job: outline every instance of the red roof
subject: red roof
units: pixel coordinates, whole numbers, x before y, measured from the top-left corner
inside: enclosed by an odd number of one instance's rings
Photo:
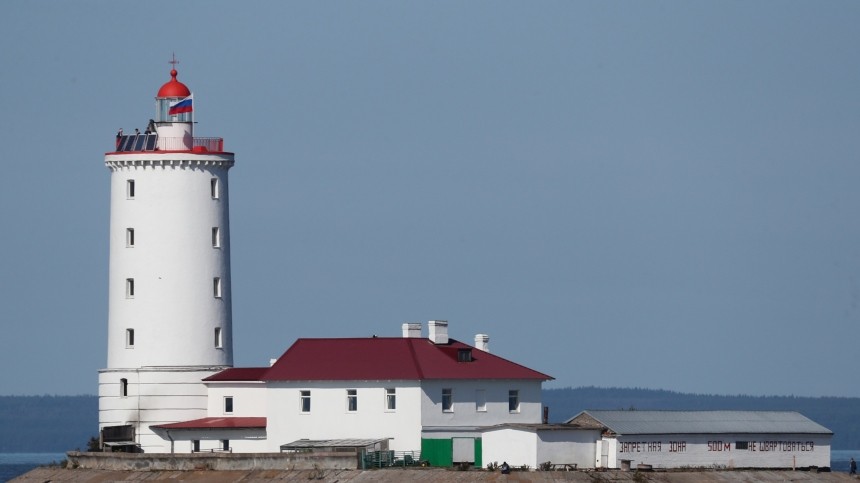
[[[208,417],[205,418],[181,422],[151,426],[154,428],[169,429],[266,429],[267,417]]]
[[[527,379],[548,380],[552,377],[451,339],[448,344],[437,345],[426,338],[375,338],[316,339],[298,339],[260,379],[267,381],[359,380],[493,379]],[[470,351],[472,360],[468,362],[458,362],[458,354],[461,350]]]
[[[203,379],[205,381],[260,381],[262,376],[270,367],[250,367],[248,368],[230,368]]]
[[[177,80],[177,76],[178,72],[173,68],[170,73],[171,77],[171,80],[163,85],[159,90],[156,96],[160,98],[169,97],[188,97],[191,93],[187,86]]]

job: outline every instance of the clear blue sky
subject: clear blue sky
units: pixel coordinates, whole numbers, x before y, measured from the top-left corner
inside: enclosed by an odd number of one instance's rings
[[[469,343],[477,332],[489,333],[491,351],[556,377],[546,388],[585,385],[659,388],[695,393],[860,396],[860,215],[860,1],[685,1],[641,2],[103,2],[0,1],[0,394],[94,394],[106,358],[109,171],[102,164],[117,129],[144,128],[176,52],[181,79],[194,91],[198,136],[221,136],[238,161],[230,174],[235,358],[238,366],[264,365],[299,337],[399,336],[402,322],[448,319],[452,336]]]

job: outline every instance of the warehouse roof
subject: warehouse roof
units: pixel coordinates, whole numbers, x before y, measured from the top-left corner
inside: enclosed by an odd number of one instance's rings
[[[691,411],[589,410],[584,411],[566,422],[571,423],[599,422],[613,432],[620,435],[651,434],[716,434],[737,433],[741,434],[758,433],[833,434],[830,430],[809,419],[798,412],[782,411]]]

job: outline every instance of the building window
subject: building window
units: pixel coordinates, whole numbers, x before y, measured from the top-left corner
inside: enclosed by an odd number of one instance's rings
[[[221,248],[220,231],[219,227],[213,227],[212,230],[212,246],[215,248]]]
[[[200,452],[200,440],[192,440],[192,452]]]
[[[300,402],[301,404],[301,412],[305,413],[309,413],[311,409],[311,390],[300,390],[301,396]]]
[[[453,392],[451,388],[442,389],[442,408],[443,412],[453,412]]]
[[[224,399],[224,413],[227,414],[232,414],[233,412],[233,397],[231,396],[225,396]]]
[[[347,392],[347,412],[357,412],[357,389],[349,389],[345,392]]]
[[[739,450],[748,450],[749,448],[749,442],[747,441],[737,441],[735,444],[736,449]]]
[[[396,388],[386,388],[386,410],[392,411],[396,410]]]
[[[134,234],[135,236],[134,228],[127,228],[126,233],[126,243],[127,247],[134,247],[135,245],[135,239]]]
[[[476,398],[475,396],[476,404],[476,412],[487,412],[486,399],[486,391],[483,389],[477,389],[476,392]]]
[[[519,401],[519,390],[509,390],[509,412],[519,412],[520,408]]]
[[[214,347],[217,348],[221,348],[223,347],[222,343],[222,332],[220,327],[216,327],[214,330]]]
[[[128,381],[126,378],[122,378],[121,380],[120,378],[120,397],[127,397],[128,395]]]
[[[126,298],[133,298],[135,295],[135,282],[133,278],[129,278],[127,279],[126,280]]]
[[[216,277],[214,278],[213,279],[213,294],[215,298],[221,298],[222,296],[222,288],[221,279],[220,277]]]
[[[459,349],[458,352],[458,362],[471,362],[472,360],[472,354],[471,349]]]
[[[127,329],[126,330],[126,348],[133,348],[135,344],[135,334],[134,329],[129,328]]]
[[[210,182],[210,186],[211,196],[212,199],[219,199],[219,183],[218,178],[212,178]]]
[[[229,442],[229,440],[222,440],[222,450],[226,452],[231,452]]]
[[[127,199],[134,199],[135,197],[135,180],[131,179],[130,178],[127,182],[126,186],[127,190]]]

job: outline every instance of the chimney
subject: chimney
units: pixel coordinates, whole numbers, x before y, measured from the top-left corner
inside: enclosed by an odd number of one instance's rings
[[[490,353],[488,345],[489,339],[489,335],[485,334],[476,334],[475,339],[475,343],[474,347],[482,351]]]
[[[421,334],[422,324],[420,323],[402,323],[402,338],[420,338]]]
[[[448,344],[449,340],[448,335],[448,321],[432,320],[428,322],[429,336],[430,341],[436,344]]]
[[[269,365],[270,367],[274,365],[277,361],[279,359],[274,358],[270,358]]]

